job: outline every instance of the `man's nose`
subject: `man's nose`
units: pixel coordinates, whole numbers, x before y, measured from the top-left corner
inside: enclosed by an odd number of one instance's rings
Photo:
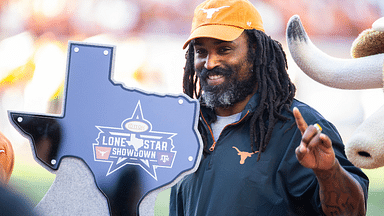
[[[206,56],[204,67],[209,70],[211,70],[216,67],[220,64],[220,60],[218,56],[215,54],[210,54]]]

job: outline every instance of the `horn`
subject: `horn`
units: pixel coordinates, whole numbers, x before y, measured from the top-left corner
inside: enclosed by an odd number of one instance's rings
[[[320,83],[330,87],[342,89],[358,89],[383,88],[383,74],[384,54],[379,54],[353,59],[342,59],[329,56],[316,47],[311,41],[305,31],[298,15],[294,15],[289,20],[286,33],[288,46],[292,57],[301,70],[314,80]]]

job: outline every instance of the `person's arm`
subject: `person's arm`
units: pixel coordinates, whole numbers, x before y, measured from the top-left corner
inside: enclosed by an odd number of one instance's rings
[[[300,144],[296,150],[296,156],[299,162],[304,166],[313,170],[318,180],[320,188],[319,194],[323,212],[327,215],[365,215],[366,211],[365,206],[364,194],[361,186],[354,177],[350,175],[347,171],[343,169],[336,158],[332,145],[332,142],[327,135],[323,134],[319,129],[312,125],[308,126],[296,107],[293,111],[297,125],[302,134],[302,139]]]
[[[323,211],[327,215],[365,215],[366,211],[365,207],[364,194],[360,184],[348,172],[343,169],[336,159],[335,165],[331,169],[327,170],[318,170],[314,169],[314,172],[319,182],[320,189],[319,193]]]

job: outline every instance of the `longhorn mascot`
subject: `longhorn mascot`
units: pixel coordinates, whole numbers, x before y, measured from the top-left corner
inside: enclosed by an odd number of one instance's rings
[[[299,16],[295,15],[289,20],[287,28],[287,41],[292,57],[301,70],[314,80],[327,86],[342,89],[362,89],[383,88],[384,41],[384,17],[374,22],[371,29],[364,30],[355,40],[352,45],[351,51],[352,59],[341,59],[332,57],[319,50],[311,41],[307,35],[301,23]],[[371,169],[384,166],[384,106],[383,106],[364,121],[356,130],[345,145],[346,154],[349,160],[356,166],[362,168]]]

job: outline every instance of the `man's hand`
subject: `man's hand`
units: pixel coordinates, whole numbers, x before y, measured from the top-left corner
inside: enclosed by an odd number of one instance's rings
[[[302,139],[300,144],[296,149],[296,156],[298,160],[304,167],[311,168],[314,172],[318,180],[320,188],[319,192],[322,208],[325,215],[366,215],[364,193],[361,186],[354,177],[344,170],[335,157],[335,155],[330,138],[312,125],[308,126],[298,109],[294,107],[293,112],[298,127],[302,135]]]
[[[329,170],[334,166],[335,162],[335,155],[334,151],[332,147],[332,142],[328,136],[324,134],[313,125],[308,126],[306,122],[299,111],[296,107],[292,110],[294,115],[298,129],[300,130],[302,135],[302,139],[300,145],[296,149],[296,156],[299,162],[305,167],[310,168],[316,170]]]

